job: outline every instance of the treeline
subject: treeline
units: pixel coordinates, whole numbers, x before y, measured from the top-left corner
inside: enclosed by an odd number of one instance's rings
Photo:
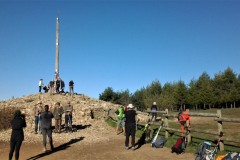
[[[231,68],[227,68],[224,72],[221,72],[215,75],[213,79],[205,72],[202,73],[200,77],[196,80],[192,79],[189,84],[185,84],[184,82],[180,80],[175,83],[165,83],[163,87],[158,80],[153,81],[151,84],[136,91],[133,94],[128,91],[130,90],[120,91],[115,91],[110,87],[106,88],[99,96],[99,100],[109,101],[118,104],[126,105],[132,103],[140,110],[145,110],[151,106],[154,101],[158,103],[157,104],[159,109],[163,109],[167,108],[170,110],[175,110],[187,108],[194,109],[200,109],[223,108],[235,108],[240,106],[240,75],[235,74]]]

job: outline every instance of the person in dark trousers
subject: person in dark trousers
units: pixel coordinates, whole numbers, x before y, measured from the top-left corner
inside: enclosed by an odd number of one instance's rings
[[[125,113],[126,120],[125,123],[125,130],[126,134],[125,145],[125,149],[129,150],[128,149],[130,148],[129,145],[129,137],[131,136],[131,149],[133,150],[137,149],[135,147],[135,140],[136,124],[136,114],[137,116],[135,109],[134,111],[134,106],[131,104],[130,103],[127,107],[127,111]]]
[[[73,107],[70,102],[71,101],[69,101],[67,106],[64,107],[65,119],[65,132],[72,131],[72,119]]]
[[[61,88],[60,93],[64,93],[65,84],[63,80],[61,80]]]
[[[153,105],[151,107],[151,112],[152,116],[151,121],[156,121],[157,113],[157,106],[156,102],[153,102]]]
[[[40,124],[40,114],[43,110],[43,106],[41,101],[40,101],[34,106],[33,110],[33,114],[35,125],[34,133],[37,134],[39,130],[39,133],[41,133],[41,131],[40,127],[41,129]]]
[[[60,86],[61,84],[60,79],[57,79],[56,82],[56,93],[59,93],[60,91]]]
[[[43,86],[44,86],[43,81],[43,79],[40,79],[39,84],[39,92],[40,94]]]
[[[51,111],[49,111],[49,106],[47,105],[44,106],[44,110],[45,111],[41,112],[40,116],[41,122],[41,127],[43,139],[43,144],[44,148],[43,151],[45,152],[47,151],[46,144],[46,138],[48,135],[49,143],[52,151],[54,149],[52,137],[52,131],[51,126],[52,128],[52,122],[51,124],[53,116],[53,115]]]
[[[62,119],[63,109],[61,105],[60,106],[60,102],[57,102],[55,105],[53,112],[54,117],[55,121],[55,132],[57,133],[61,133],[61,125]]]
[[[10,149],[9,156],[9,160],[12,160],[12,157],[15,149],[15,160],[18,160],[19,158],[19,153],[21,146],[22,142],[24,139],[24,135],[23,128],[26,127],[25,115],[23,113],[22,115],[20,110],[16,110],[14,116],[13,120],[11,121],[12,131],[10,142]]]
[[[72,95],[74,94],[74,83],[72,79],[69,83],[69,94]]]

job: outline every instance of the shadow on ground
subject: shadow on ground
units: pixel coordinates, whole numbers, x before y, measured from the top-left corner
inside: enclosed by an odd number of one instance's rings
[[[61,145],[55,148],[53,149],[55,150],[45,152],[29,158],[26,160],[35,160],[49,155],[56,152],[64,150],[70,147],[71,147],[72,144],[82,141],[84,138],[85,137],[78,137],[80,138],[72,139],[68,142]]]

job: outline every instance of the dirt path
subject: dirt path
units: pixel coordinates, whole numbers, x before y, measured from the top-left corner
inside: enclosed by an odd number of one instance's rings
[[[180,155],[172,154],[169,148],[155,149],[151,148],[149,144],[146,144],[134,151],[130,150],[124,150],[124,135],[115,135],[114,132],[108,135],[112,139],[105,142],[99,142],[91,144],[84,144],[85,137],[81,137],[71,140],[68,142],[63,144],[59,144],[55,143],[56,150],[52,152],[42,153],[42,144],[31,144],[23,143],[20,153],[20,160],[34,160],[38,159],[45,160],[105,160],[127,160],[125,159],[134,160],[145,160],[149,159],[154,160],[194,160],[194,155],[189,153],[185,153]],[[9,144],[5,142],[0,142],[0,159],[8,159],[9,148]]]

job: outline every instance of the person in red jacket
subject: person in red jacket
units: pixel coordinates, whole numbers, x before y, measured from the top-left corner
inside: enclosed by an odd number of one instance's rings
[[[189,116],[190,112],[189,114],[189,109],[184,110],[180,111],[178,117],[178,121],[180,122],[181,126],[182,137],[183,135],[184,137],[184,131],[187,126],[189,129],[190,125],[190,114]],[[186,122],[188,121],[188,127],[186,123]]]

